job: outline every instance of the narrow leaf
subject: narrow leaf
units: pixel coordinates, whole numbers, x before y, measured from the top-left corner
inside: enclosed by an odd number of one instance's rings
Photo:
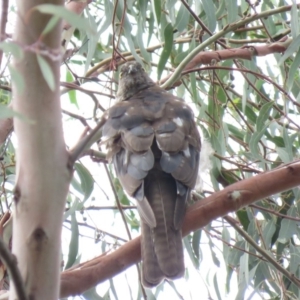
[[[165,41],[163,49],[158,65],[158,79],[160,79],[165,66],[171,53],[173,44],[173,28],[171,24],[169,23],[168,23],[164,30],[164,37]]]
[[[161,0],[154,0],[152,1],[151,1],[153,5],[155,18],[158,26],[160,24],[161,14]]]
[[[51,18],[44,29],[41,35],[43,36],[50,32],[57,24],[59,20],[59,17],[57,16],[52,16]]]
[[[280,65],[289,57],[295,52],[299,50],[300,44],[300,35],[298,35],[296,39],[295,38],[284,53],[283,55],[280,59],[278,63],[278,65]]]
[[[270,116],[270,111],[274,104],[273,102],[269,102],[265,104],[261,107],[259,114],[257,118],[256,125],[256,129],[257,131],[261,131],[264,126],[265,122],[267,121],[269,116]]]
[[[76,91],[72,89],[68,91],[68,95],[70,100],[70,103],[75,105],[78,109],[79,108],[76,96]],[[67,82],[72,82],[74,80],[72,75],[70,71],[68,70],[66,74],[66,78]]]
[[[55,80],[54,75],[50,66],[46,60],[40,55],[37,54],[37,60],[41,71],[44,78],[50,89],[50,90],[54,91],[55,89]]]
[[[215,7],[212,1],[210,0],[202,0],[203,8],[207,17],[208,24],[208,28],[209,28],[211,32],[214,32],[216,27],[216,14]]]
[[[67,264],[66,263],[65,269],[67,269],[71,267],[74,263],[76,259],[78,253],[79,239],[79,231],[75,213],[74,212],[71,216],[71,240],[69,246],[69,252]]]
[[[84,201],[90,196],[93,190],[94,182],[93,178],[89,171],[84,165],[77,163],[75,164],[75,168],[80,178],[82,191],[84,192]]]
[[[14,57],[18,59],[22,59],[24,54],[23,51],[23,50],[20,46],[13,42],[1,42],[0,45],[0,49],[1,49],[6,53],[11,53]]]
[[[68,10],[64,7],[59,5],[47,4],[42,4],[35,7],[33,9],[37,10],[42,13],[46,14],[50,14],[52,15],[63,19],[76,28],[93,33],[93,31],[88,22],[80,16]]]
[[[23,76],[16,70],[14,66],[10,65],[8,66],[10,73],[10,74],[19,94],[22,94],[24,90],[25,86],[25,84]]]

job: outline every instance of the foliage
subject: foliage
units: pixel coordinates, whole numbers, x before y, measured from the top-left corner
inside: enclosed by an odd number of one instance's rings
[[[154,79],[163,82],[170,92],[181,96],[193,107],[203,138],[211,144],[215,152],[211,159],[212,169],[203,177],[204,183],[203,191],[197,191],[197,197],[203,198],[233,183],[272,169],[299,158],[300,140],[300,123],[299,46],[300,42],[298,5],[285,1],[247,1],[219,0],[187,1],[98,0],[89,4],[84,12],[84,22],[79,22],[78,17],[49,6],[37,8],[46,13],[51,13],[55,22],[60,18],[65,18],[73,25],[81,25],[74,32],[61,71],[61,87],[64,127],[67,146],[72,147],[86,126],[93,128],[106,108],[112,104],[117,86],[118,71],[117,66],[128,60],[135,59],[141,61]],[[252,245],[257,245],[270,255],[292,276],[299,277],[300,230],[299,188],[294,188],[258,202],[232,214],[242,229],[239,233],[223,219],[219,219],[184,239],[186,254],[187,269],[184,280],[160,286],[152,291],[142,291],[138,283],[137,270],[133,268],[84,294],[84,299],[141,299],[146,292],[149,299],[172,299],[199,299],[199,287],[214,299],[257,299],[299,299],[299,288]],[[114,249],[138,234],[139,224],[134,202],[125,195],[113,171],[104,158],[105,147],[93,145],[93,151],[87,150],[76,164],[66,208],[63,238],[63,255],[66,268],[86,259]],[[11,102],[10,80],[23,81],[13,71],[9,72],[7,63],[16,52],[35,51],[44,77],[50,87],[54,89],[55,81],[46,59],[54,58],[51,52],[43,53],[44,57],[35,49],[23,49],[8,39],[1,47],[5,54],[1,67],[0,90],[0,118],[9,117],[16,114],[10,109],[1,107]],[[15,141],[12,133],[1,148],[0,156],[1,213],[10,208],[15,174]],[[251,55],[251,60],[241,59],[238,52],[229,59],[215,59],[217,51],[241,47],[247,46]],[[184,69],[201,51],[212,56],[207,66],[194,64],[190,72]],[[277,53],[260,54],[259,49],[265,49],[274,44],[287,48],[284,55]],[[186,71],[179,82],[175,76],[168,78],[176,68]],[[14,7],[10,6],[9,19],[15,17]],[[252,238],[252,242],[246,241],[243,232]],[[51,24],[44,31],[44,35],[51,29]]]

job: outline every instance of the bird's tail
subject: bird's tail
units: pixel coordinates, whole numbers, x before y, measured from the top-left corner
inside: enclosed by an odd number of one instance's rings
[[[146,180],[145,185],[145,194],[153,210],[156,220],[156,227],[152,228],[142,219],[142,261],[143,259],[142,275],[143,285],[146,287],[152,287],[158,285],[164,278],[171,279],[175,279],[183,276],[184,272],[184,265],[183,250],[181,230],[176,230],[174,226],[174,215],[177,196],[176,183],[172,176],[162,171],[159,171],[154,174],[150,174]]]

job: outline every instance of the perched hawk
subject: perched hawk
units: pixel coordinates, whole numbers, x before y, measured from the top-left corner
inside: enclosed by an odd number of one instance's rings
[[[146,73],[140,64],[136,62],[129,62],[121,66],[119,86],[117,94],[117,103],[109,109],[107,120],[103,128],[103,137],[107,139],[108,157],[113,162],[117,176],[128,195],[136,199],[137,207],[141,218],[142,244],[141,248],[143,264],[142,269],[142,279],[144,287],[152,287],[158,285],[164,278],[173,279],[183,276],[184,272],[184,263],[181,228],[186,208],[186,203],[192,189],[195,185],[199,166],[200,139],[192,111],[181,99],[167,92],[154,83]]]

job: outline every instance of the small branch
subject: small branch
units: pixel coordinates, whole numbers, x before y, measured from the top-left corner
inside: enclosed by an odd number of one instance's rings
[[[83,226],[90,229],[96,231],[94,232],[102,233],[104,235],[110,236],[110,237],[123,242],[128,242],[128,240],[127,240],[115,235],[101,229],[99,229],[88,224],[86,223],[78,222],[77,223],[79,226]],[[71,221],[67,220],[63,221],[66,223],[71,224]]]
[[[10,276],[14,283],[14,284],[16,291],[19,300],[28,300],[28,298],[26,294],[25,286],[18,267],[16,258],[9,250],[6,246],[2,239],[0,237],[0,256],[2,261],[3,261],[7,268]]]
[[[283,6],[275,9],[265,11],[259,14],[252,15],[248,17],[242,19],[234,23],[224,27],[223,29],[203,42],[187,55],[179,65],[171,76],[161,87],[165,89],[172,86],[179,78],[181,74],[191,60],[200,52],[210,45],[226,35],[228,33],[234,31],[239,28],[251,22],[259,19],[268,17],[272,15],[284,12],[290,10],[292,6],[291,5],[287,6]],[[299,8],[300,4],[297,4]]]
[[[82,124],[90,129],[90,128],[89,124],[88,124],[86,119],[84,117],[74,113],[70,112],[66,110],[62,109],[62,112],[67,115],[71,117],[79,120]]]
[[[213,234],[204,228],[204,231],[213,238],[215,238],[217,239],[228,246],[229,247],[236,249],[240,251],[248,254],[259,259],[267,262],[267,260],[261,255],[257,255],[257,254],[250,251],[248,251],[231,243],[226,241],[219,236],[214,234]]]
[[[289,272],[282,266],[266,251],[256,244],[256,242],[249,236],[247,232],[246,232],[241,228],[237,225],[236,220],[229,216],[225,216],[224,219],[240,234],[249,244],[266,259],[278,270],[284,275],[292,282],[298,287],[300,287],[300,281],[299,279],[295,277],[295,275]]]
[[[272,214],[277,216],[283,218],[294,221],[299,222],[300,222],[300,218],[290,216],[283,214],[280,213],[274,210],[263,207],[258,205],[252,204],[248,206],[252,207],[255,208],[255,209],[265,211]]]
[[[106,165],[104,165],[105,170],[107,174],[107,176],[109,180],[111,188],[113,192],[115,199],[117,205],[123,221],[127,234],[129,239],[132,240],[131,234],[128,226],[124,212],[122,209],[122,205],[121,204],[116,190],[111,177],[108,169]]]
[[[268,82],[273,85],[285,96],[296,106],[300,108],[300,104],[298,103],[294,100],[292,98],[281,86],[272,80],[268,77],[262,74],[255,72],[251,70],[239,68],[226,67],[222,66],[207,66],[209,67],[204,67],[192,69],[187,70],[183,72],[183,75],[186,74],[193,72],[207,70],[213,70],[217,69],[233,71],[238,71],[242,73],[248,73],[258,77]],[[298,128],[300,127],[298,126],[297,126]]]
[[[102,152],[92,149],[89,149],[85,150],[81,153],[80,158],[86,156],[91,156],[89,157],[93,160],[91,161],[99,162],[108,163],[107,159],[106,158],[106,154]]]
[[[118,206],[94,206],[84,207],[84,210],[110,210],[114,209],[112,210],[116,210],[123,209],[121,210],[132,209],[137,209],[137,207],[135,206],[127,206],[121,205],[120,207]]]
[[[101,134],[101,128],[104,124],[106,122],[106,118],[107,118],[106,114],[104,113],[96,127],[91,131],[89,135],[87,135],[81,139],[75,147],[69,151],[69,167],[73,168],[72,167],[77,159],[79,158],[81,154],[84,150],[89,148],[95,141],[97,141]]]

